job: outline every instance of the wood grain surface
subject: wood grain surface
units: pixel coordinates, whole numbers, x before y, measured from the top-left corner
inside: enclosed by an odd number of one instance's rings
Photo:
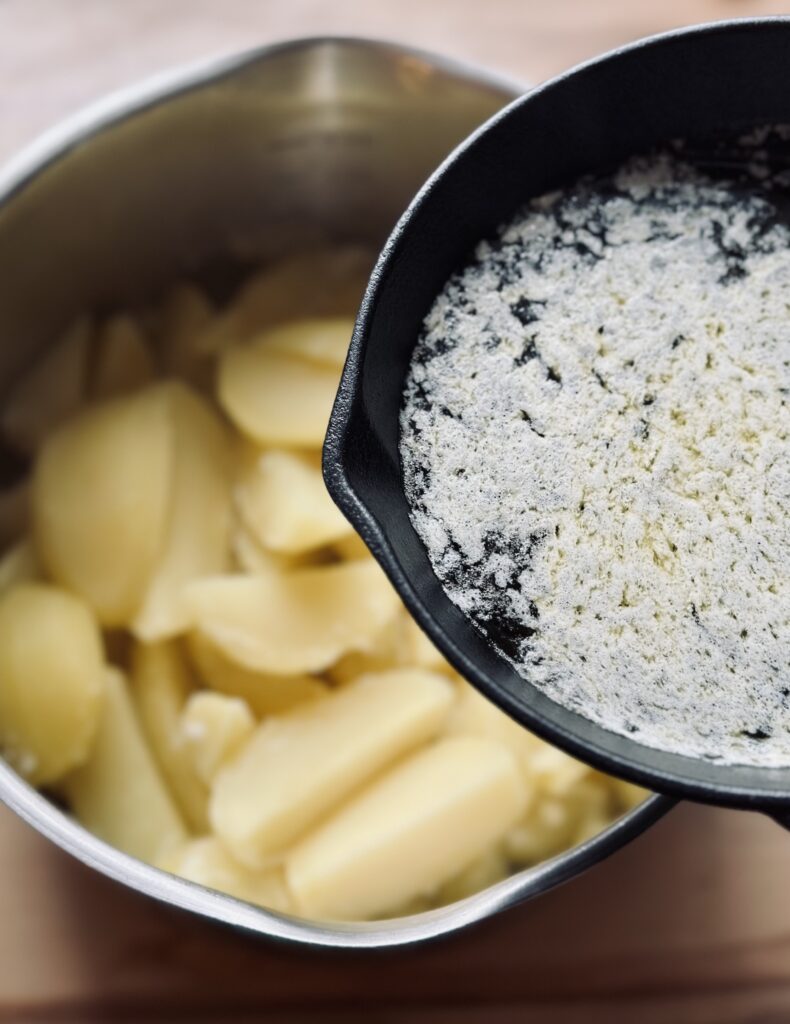
[[[429,947],[373,955],[312,953],[251,940],[158,906],[86,870],[0,808],[0,1022],[67,1021],[304,1021],[436,1024],[571,1024],[656,1024],[667,1021],[703,1024],[790,1022],[790,837],[763,817],[685,805],[603,865],[555,893]],[[786,12],[787,4],[736,0],[367,0],[0,0],[0,161],[73,109],[113,89],[168,66],[296,35],[331,33],[389,37],[479,62],[534,82],[623,41],[672,27],[719,18]]]

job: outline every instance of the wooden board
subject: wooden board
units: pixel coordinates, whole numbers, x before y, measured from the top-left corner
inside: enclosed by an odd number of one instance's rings
[[[684,806],[610,861],[547,897],[432,946],[375,955],[312,953],[251,940],[155,905],[93,874],[61,853],[5,810],[0,813],[0,1022],[104,1020],[218,1022],[274,1021],[377,1022],[524,1024],[612,1024],[778,1022],[790,1020],[790,836],[759,816]],[[628,39],[679,25],[716,18],[782,12],[785,5],[734,0],[550,0],[494,0],[485,4],[465,0],[221,0],[1,0],[0,16],[0,159],[6,158],[45,127],[92,98],[167,66],[298,34],[342,33],[390,37],[490,65],[534,81]]]

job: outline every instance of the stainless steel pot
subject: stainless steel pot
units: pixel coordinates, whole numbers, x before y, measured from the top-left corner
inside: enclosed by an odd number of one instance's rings
[[[322,241],[363,242],[378,250],[397,217],[426,176],[467,133],[523,90],[518,84],[420,52],[387,44],[347,39],[313,39],[264,48],[235,58],[162,76],[95,105],[44,136],[0,174],[0,385],[6,387],[75,314],[86,309],[109,309],[149,298],[176,277],[207,270],[227,280],[244,266]],[[395,920],[368,924],[326,925],[275,915],[168,875],[121,853],[94,837],[0,762],[0,799],[60,847],[102,873],[159,900],[256,933],[315,945],[373,947],[409,943],[441,935],[543,892],[587,868],[645,829],[671,806],[664,798],[654,797],[581,846],[449,907]]]

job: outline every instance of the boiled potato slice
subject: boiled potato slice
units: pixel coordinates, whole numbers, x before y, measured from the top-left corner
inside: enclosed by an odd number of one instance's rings
[[[255,729],[255,719],[248,705],[242,699],[208,691],[201,691],[191,695],[184,706],[178,728],[179,745],[185,748],[197,775],[207,784],[211,782],[221,766],[238,752]]]
[[[248,529],[245,524],[237,520],[231,524],[231,549],[232,561],[234,568],[251,575],[268,575],[289,568],[289,559],[285,556],[279,555],[266,551]]]
[[[404,647],[404,662],[438,671],[442,671],[451,674],[455,671],[413,618],[408,616],[405,628]]]
[[[203,351],[219,353],[230,344],[251,338],[260,331],[288,320],[310,317],[352,316],[359,305],[375,257],[369,250],[354,246],[312,250],[282,259],[275,264],[265,267],[247,280],[228,308],[201,334],[200,345]]]
[[[378,635],[375,644],[369,652],[352,652],[341,657],[326,671],[331,682],[345,684],[364,674],[395,668],[407,667],[409,663],[404,657],[405,652],[405,632],[408,613],[401,607],[387,626]]]
[[[215,837],[205,837],[190,841],[163,858],[158,866],[189,881],[280,913],[291,913],[293,909],[281,867],[254,871],[236,862]]]
[[[214,830],[236,858],[251,867],[263,867],[326,814],[388,764],[427,740],[438,730],[453,701],[453,687],[444,677],[422,671],[406,670],[365,676],[321,701],[312,702],[278,718],[266,719],[238,755],[217,774],[211,798],[210,815]]]
[[[591,772],[588,777],[577,781],[573,788],[560,795],[548,793],[539,795],[527,808],[526,816],[506,837],[506,850],[513,863],[520,866],[530,866],[545,860],[578,843],[582,842],[603,830],[613,819],[614,800],[606,777]]]
[[[303,674],[286,676],[267,674],[250,670],[232,661],[208,639],[199,633],[189,634],[187,643],[190,659],[202,682],[211,689],[225,695],[242,699],[258,717],[285,712],[305,701],[324,696],[329,692],[326,684],[316,677]]]
[[[64,780],[64,790],[74,814],[86,828],[122,851],[154,865],[171,850],[181,846],[188,838],[187,831],[157,768],[154,758],[144,738],[123,674],[114,668],[106,673],[106,692],[95,742],[88,760]]]
[[[4,548],[13,542],[20,540],[30,527],[30,512],[31,490],[28,478],[0,491],[0,548]]]
[[[204,390],[211,383],[211,352],[201,348],[201,338],[214,319],[214,308],[205,293],[191,283],[182,283],[175,286],[168,294],[162,307],[158,325],[159,353],[163,368],[167,373],[188,381]]]
[[[266,345],[254,342],[229,348],[220,358],[218,374],[218,396],[221,406],[236,426],[251,439],[263,445],[321,448],[339,380],[336,368],[271,351]]]
[[[500,840],[522,814],[525,803],[524,785],[512,754],[503,745],[484,737],[462,736],[446,739],[414,755],[381,777],[295,847],[285,859],[286,878],[299,912],[308,917],[336,919],[365,919],[384,914],[417,896],[428,894],[457,875]]]
[[[132,659],[131,692],[144,733],[161,772],[182,815],[192,830],[199,834],[208,831],[208,791],[203,779],[196,773],[193,757],[183,741],[181,730],[181,716],[192,690],[192,683],[177,646],[171,643],[137,644]]]
[[[100,634],[93,616],[81,600],[55,587],[34,583],[21,583],[5,593],[0,600],[0,744],[8,761],[34,785],[53,783],[88,757],[98,724],[104,684],[104,661]]]
[[[328,494],[319,467],[308,457],[283,451],[260,452],[253,449],[248,454],[235,483],[234,496],[237,507],[248,529],[266,549],[283,554],[297,555],[330,543],[353,533],[353,529]]]
[[[510,875],[510,864],[501,843],[491,847],[458,874],[441,886],[438,894],[441,904],[452,903],[469,897],[493,885]]]
[[[624,780],[613,777],[609,777],[609,782],[612,788],[617,802],[622,813],[632,809],[640,804],[650,796],[650,792],[639,786]]]
[[[229,659],[253,670],[282,675],[323,671],[343,654],[352,650],[372,650],[380,634],[397,614],[401,603],[382,571],[374,562],[360,562],[305,569],[274,575],[216,577],[198,581],[185,588],[184,600],[196,629],[215,644]]]
[[[260,343],[267,346],[270,350],[303,358],[315,362],[335,367],[339,371],[343,369],[354,326],[354,320],[350,317],[325,317],[291,321],[271,328],[258,336]]]
[[[33,511],[35,538],[44,569],[57,581],[89,602],[104,626],[125,625],[131,620],[143,597],[162,548],[170,503],[172,448],[168,385],[157,385],[133,396],[118,398],[86,410],[47,439],[37,460],[33,481]]]
[[[169,406],[173,436],[173,462],[169,512],[164,544],[142,605],[132,624],[132,629],[137,637],[148,642],[169,637],[185,630],[189,620],[187,611],[182,602],[182,588],[192,580],[225,570],[229,563],[230,498],[229,492],[227,439],[222,425],[207,403],[183,385],[175,383],[169,386]]]
[[[529,770],[539,789],[552,795],[563,796],[570,793],[584,780],[596,774],[592,768],[543,741],[533,752],[529,762]]]
[[[253,575],[268,575],[301,568],[332,564],[337,561],[332,547],[324,547],[306,552],[299,555],[289,555],[270,551],[264,548],[243,522],[237,518],[231,525],[231,562],[235,569]]]
[[[533,764],[535,756],[547,745],[523,728],[467,683],[459,680],[458,698],[446,722],[444,732],[448,735],[471,735],[486,736],[496,740],[509,748],[514,755],[530,792],[538,790]]]
[[[346,560],[372,559],[372,555],[369,549],[361,537],[357,533],[353,533],[333,543],[333,548],[340,557]]]
[[[36,581],[40,579],[41,573],[37,555],[34,547],[30,540],[25,538],[8,550],[0,559],[0,595],[17,584]]]
[[[108,319],[101,329],[97,341],[97,350],[92,370],[91,397],[104,399],[126,394],[151,382],[155,375],[154,362],[145,337],[141,329],[132,317],[127,314],[119,314]]]
[[[11,445],[26,454],[32,454],[53,430],[76,411],[82,402],[86,391],[88,364],[93,332],[90,320],[83,318],[75,322],[54,345],[43,353],[17,385],[2,415],[2,430]]]

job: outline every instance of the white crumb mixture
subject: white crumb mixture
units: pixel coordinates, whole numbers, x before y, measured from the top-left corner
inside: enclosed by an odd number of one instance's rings
[[[448,594],[526,678],[558,702],[613,730],[660,749],[733,763],[790,765],[790,589],[788,585],[790,476],[790,230],[778,221],[769,191],[716,184],[666,156],[632,162],[602,185],[584,184],[533,202],[491,242],[480,243],[469,266],[449,280],[427,317],[407,378],[401,421],[401,457],[413,522]]]

